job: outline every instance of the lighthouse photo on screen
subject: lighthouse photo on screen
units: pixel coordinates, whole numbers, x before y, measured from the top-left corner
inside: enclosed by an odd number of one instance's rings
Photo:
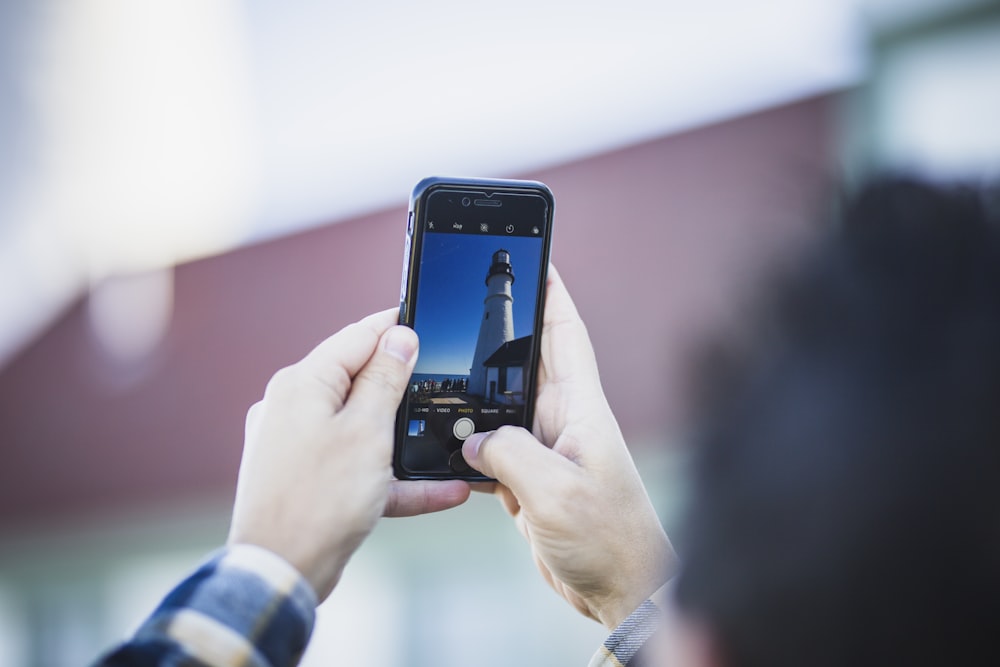
[[[418,469],[440,460],[442,449],[450,452],[461,446],[461,439],[454,435],[456,421],[465,419],[475,431],[492,430],[506,423],[520,423],[524,417],[539,286],[542,276],[544,243],[541,234],[527,229],[520,233],[469,233],[468,228],[460,232],[448,229],[426,232],[423,237],[413,325],[420,339],[419,358],[407,388],[407,460]]]
[[[414,326],[421,340],[420,352],[410,385],[411,400],[437,405],[474,405],[511,406],[524,404],[522,369],[530,351],[541,263],[542,241],[537,237],[436,233],[426,233],[424,239]]]

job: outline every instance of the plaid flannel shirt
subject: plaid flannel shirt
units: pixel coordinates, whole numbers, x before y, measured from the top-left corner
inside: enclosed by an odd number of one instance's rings
[[[239,545],[217,553],[172,591],[130,640],[99,660],[98,666],[170,665],[180,667],[276,667],[296,664],[307,644],[315,618],[316,597],[311,587],[290,564],[267,550],[249,545]]]
[[[315,618],[316,597],[310,586],[294,568],[281,558],[264,549],[247,545],[239,545],[216,553],[170,593],[130,640],[103,656],[93,667],[110,667],[144,665],[187,667],[287,667],[298,662],[307,644]],[[590,667],[637,667],[641,659],[641,648],[657,627],[660,618],[659,607],[647,600],[612,633],[590,663]]]

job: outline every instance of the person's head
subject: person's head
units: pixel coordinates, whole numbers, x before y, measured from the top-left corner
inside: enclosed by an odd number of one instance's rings
[[[706,627],[723,667],[1000,664],[1000,647],[993,639],[1000,622],[1000,218],[981,190],[939,188],[908,180],[885,180],[869,186],[846,206],[840,223],[775,292],[737,361],[716,374],[697,440],[691,501],[680,543],[684,565],[676,585],[676,599],[683,612]]]

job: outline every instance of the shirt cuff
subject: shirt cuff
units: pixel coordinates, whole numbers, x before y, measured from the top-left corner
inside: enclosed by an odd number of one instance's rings
[[[635,667],[632,662],[646,643],[658,630],[662,629],[664,617],[664,602],[668,593],[669,582],[662,587],[620,623],[593,656],[588,667]]]
[[[256,665],[274,667],[295,664],[305,649],[315,620],[316,597],[310,585],[294,567],[270,551],[251,545],[235,545],[216,553],[167,596],[153,615],[140,629],[135,638],[137,642],[165,639],[176,645],[195,662],[216,665]]]

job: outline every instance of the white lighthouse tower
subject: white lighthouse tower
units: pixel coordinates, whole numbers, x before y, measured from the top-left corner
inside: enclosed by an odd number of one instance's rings
[[[514,331],[511,286],[515,280],[508,250],[500,249],[493,254],[492,262],[486,277],[487,295],[484,301],[484,310],[476,348],[471,368],[467,393],[484,397],[488,395],[487,372],[483,364],[500,346],[514,338]]]

